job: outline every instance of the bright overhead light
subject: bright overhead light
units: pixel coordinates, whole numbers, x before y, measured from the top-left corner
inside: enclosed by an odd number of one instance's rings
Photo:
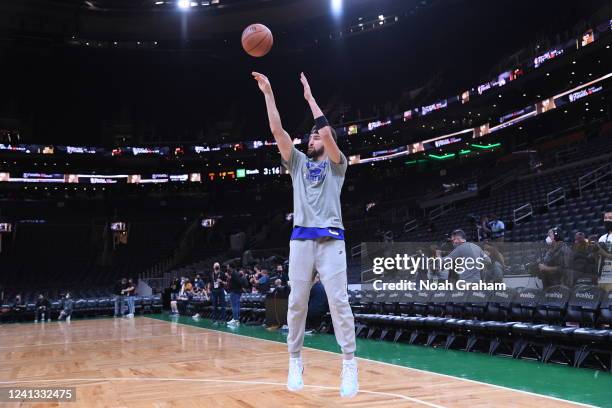
[[[331,0],[331,10],[333,15],[335,16],[339,16],[342,12],[343,4],[343,0]]]
[[[179,0],[177,4],[178,7],[182,9],[188,9],[190,6],[190,0]]]

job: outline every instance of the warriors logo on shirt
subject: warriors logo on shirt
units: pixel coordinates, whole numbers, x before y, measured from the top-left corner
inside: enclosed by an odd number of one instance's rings
[[[304,174],[305,179],[309,181],[312,184],[321,183],[325,178],[328,162],[326,161],[316,162],[310,160],[306,162],[306,170]]]

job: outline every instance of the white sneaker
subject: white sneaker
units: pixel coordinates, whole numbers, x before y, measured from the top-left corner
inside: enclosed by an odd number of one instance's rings
[[[125,316],[130,319],[134,318],[134,314],[131,313],[127,315]]]
[[[197,320],[200,318],[200,314],[198,313],[197,313],[191,317],[194,319]]]
[[[69,316],[65,318],[66,322],[70,323],[71,317],[72,316]]]
[[[34,323],[38,323],[38,319],[37,321],[35,318]]]
[[[303,379],[303,366],[301,357],[295,358],[290,357],[289,362],[289,369],[288,373],[287,386],[288,390],[293,391],[297,391],[301,390],[304,386]]]
[[[345,397],[349,398],[353,397],[357,394],[359,390],[358,377],[358,372],[357,363],[355,359],[349,360],[343,360],[343,365],[341,377],[341,382],[340,393],[341,397]]]

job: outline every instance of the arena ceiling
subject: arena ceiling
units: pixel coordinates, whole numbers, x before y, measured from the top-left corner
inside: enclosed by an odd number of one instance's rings
[[[274,29],[300,28],[310,25],[320,29],[322,25],[344,24],[364,15],[374,15],[393,10],[406,9],[411,6],[423,7],[438,0],[346,0],[343,15],[336,23],[330,16],[331,0],[1,0],[0,5],[0,33],[13,32],[55,35],[75,35],[86,38],[105,40],[134,40],[139,39],[174,40],[178,38],[205,39],[239,31],[250,23],[259,22],[270,26]],[[189,7],[181,9],[178,1],[187,1]]]

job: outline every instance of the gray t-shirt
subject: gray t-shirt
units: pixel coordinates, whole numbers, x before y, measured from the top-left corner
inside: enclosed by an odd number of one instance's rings
[[[293,147],[290,158],[287,162],[282,159],[282,164],[289,172],[293,181],[294,226],[317,228],[335,228],[344,229],[342,221],[340,197],[347,167],[347,158],[341,153],[341,163],[337,164],[327,158],[321,161],[314,161],[310,159],[302,152]]]
[[[471,283],[478,283],[481,279],[481,271],[485,268],[479,268],[477,264],[481,264],[476,260],[480,257],[482,263],[487,266],[491,263],[490,259],[478,245],[470,242],[466,242],[456,247],[445,259],[453,259],[456,263],[458,258],[464,258],[461,262],[465,263],[468,258],[471,260],[463,267],[464,271],[460,274],[458,279]]]

